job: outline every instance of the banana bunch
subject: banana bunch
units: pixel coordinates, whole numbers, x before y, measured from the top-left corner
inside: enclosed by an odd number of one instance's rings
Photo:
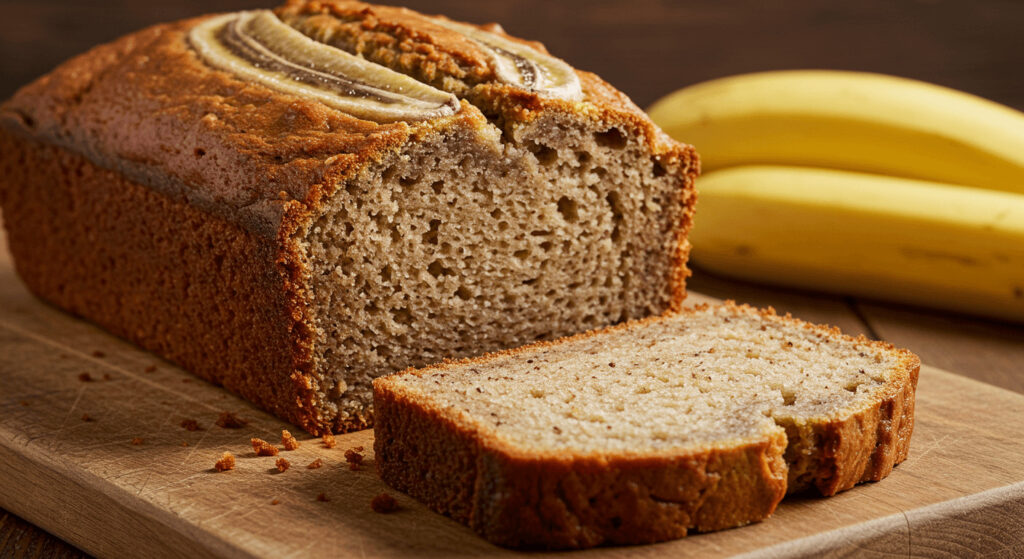
[[[651,118],[670,135],[697,146],[705,173],[698,183],[700,202],[692,238],[694,263],[706,270],[761,282],[898,301],[1024,322],[1024,113],[964,93],[912,80],[872,74],[832,71],[786,71],[745,75],[694,85],[667,96],[650,109]]]

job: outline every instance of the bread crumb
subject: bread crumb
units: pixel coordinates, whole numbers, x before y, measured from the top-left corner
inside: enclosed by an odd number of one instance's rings
[[[273,499],[271,502],[271,505],[277,505],[281,502],[277,499]]]
[[[379,513],[391,513],[398,509],[398,503],[393,497],[386,493],[381,493],[372,499],[370,504],[373,511]]]
[[[291,451],[299,448],[300,444],[292,434],[287,430],[282,430],[282,444],[285,450]]]
[[[82,382],[90,382],[93,380],[89,372],[83,372],[78,375],[78,380]]]
[[[181,381],[183,383],[191,383],[192,381],[192,379],[188,378],[182,378]]]
[[[309,469],[317,469],[323,466],[323,461],[321,458],[317,458],[312,462],[307,465],[308,470]]]
[[[283,472],[287,471],[290,466],[290,462],[285,458],[281,457],[276,460],[275,464],[279,472]]]
[[[22,400],[19,402],[21,406],[25,406],[26,407],[30,405],[30,403],[29,402],[25,400]]]
[[[183,441],[181,444],[182,447],[188,447],[189,445],[190,444],[186,441]]]
[[[112,380],[112,376],[108,373],[104,373],[103,375],[103,379],[104,381],[108,381]]]
[[[334,435],[330,433],[322,435],[322,439],[323,445],[327,448],[334,448],[336,445],[336,440]]]
[[[348,463],[351,470],[359,470],[364,460],[364,456],[354,448],[346,449],[344,456],[347,463]]]
[[[322,492],[317,495],[316,500],[322,502],[326,502],[330,500],[326,495],[326,494]]]
[[[132,445],[140,445],[144,444],[144,440],[143,438],[135,437],[130,441]]]
[[[96,358],[102,358],[106,356],[107,355],[103,352],[99,350],[95,350],[92,352],[92,356]]]
[[[221,458],[215,463],[214,468],[216,471],[221,472],[234,469],[235,465],[235,457],[229,452],[224,452]]]
[[[181,427],[189,431],[195,431],[202,430],[202,428],[196,420],[187,418],[182,420]]]
[[[148,365],[144,370],[144,372],[149,373],[155,372],[158,368],[154,365]]]
[[[90,422],[94,421],[88,413],[84,413],[83,415],[82,413],[81,420],[84,422]]]
[[[215,423],[218,427],[229,429],[238,429],[247,425],[248,421],[242,419],[233,413],[227,411],[223,411]]]
[[[274,456],[278,455],[279,451],[275,446],[259,438],[251,438],[250,441],[257,456]]]

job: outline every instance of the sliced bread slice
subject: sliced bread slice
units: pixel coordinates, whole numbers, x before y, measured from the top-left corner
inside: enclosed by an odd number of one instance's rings
[[[644,543],[682,537],[690,530],[707,531],[743,525],[768,517],[785,494],[812,488],[827,496],[864,481],[881,479],[906,457],[913,426],[914,396],[920,363],[915,355],[882,342],[844,336],[837,330],[729,303],[624,324],[555,341],[400,373],[375,380],[377,470],[385,482],[467,525],[494,543],[514,547],[580,548],[604,544]]]

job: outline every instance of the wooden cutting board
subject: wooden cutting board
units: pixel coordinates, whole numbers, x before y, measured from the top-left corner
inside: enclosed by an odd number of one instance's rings
[[[176,367],[34,299],[17,280],[6,252],[0,254],[0,505],[95,555],[115,557],[295,556],[326,557],[375,556],[507,556],[513,553],[488,544],[460,525],[387,488],[373,473],[371,431],[340,436],[332,450],[220,388],[195,379]],[[804,498],[783,501],[772,519],[756,525],[649,546],[605,548],[582,552],[586,557],[722,556],[793,557],[855,554],[957,556],[969,551],[1015,555],[1024,549],[1024,396],[924,366],[917,396],[917,421],[909,459],[882,482],[860,486],[830,499]],[[278,444],[286,427],[303,440],[300,449],[282,453],[292,464],[287,472],[278,474],[272,457],[255,457],[248,439],[256,436]],[[389,515],[372,512],[369,501],[384,491],[396,497],[401,509]],[[230,411],[249,421],[245,428],[225,429],[213,425],[222,411]],[[344,460],[345,449],[364,446],[367,463],[356,472]],[[227,450],[237,456],[236,470],[216,474],[212,464]],[[203,430],[189,431],[180,425],[184,419],[196,420]],[[317,470],[305,467],[319,457],[325,465]]]

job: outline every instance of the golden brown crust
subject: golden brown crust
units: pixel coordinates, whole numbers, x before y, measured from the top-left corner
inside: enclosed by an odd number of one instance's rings
[[[787,436],[778,428],[761,439],[725,449],[713,447],[690,452],[660,451],[639,456],[570,455],[552,451],[524,449],[465,424],[447,412],[405,395],[394,383],[402,375],[416,375],[508,357],[605,334],[633,330],[674,315],[670,313],[556,340],[407,371],[375,380],[375,450],[378,473],[385,482],[417,498],[435,510],[463,522],[494,543],[514,547],[578,548],[608,543],[644,543],[686,536],[687,529],[714,530],[755,522],[769,516],[788,489]],[[827,497],[861,482],[880,480],[907,456],[913,425],[914,397],[920,364],[917,356],[886,343],[843,335],[835,328],[804,323],[788,315],[780,317],[771,309],[760,310],[728,301],[724,305],[729,312],[755,313],[765,319],[780,321],[828,338],[859,342],[878,352],[898,351],[901,357],[895,373],[874,402],[856,411],[817,423],[811,453],[814,488]],[[677,313],[692,314],[709,308],[705,304]],[[666,498],[663,491],[671,486],[673,498]]]
[[[290,378],[308,356],[301,353],[296,338],[307,335],[290,311],[275,260],[280,257],[273,243],[178,200],[171,199],[57,146],[24,141],[0,129],[0,190],[10,249],[19,275],[35,295],[163,356],[211,382],[216,382],[307,429],[319,428],[310,406],[313,396],[305,385]]]

